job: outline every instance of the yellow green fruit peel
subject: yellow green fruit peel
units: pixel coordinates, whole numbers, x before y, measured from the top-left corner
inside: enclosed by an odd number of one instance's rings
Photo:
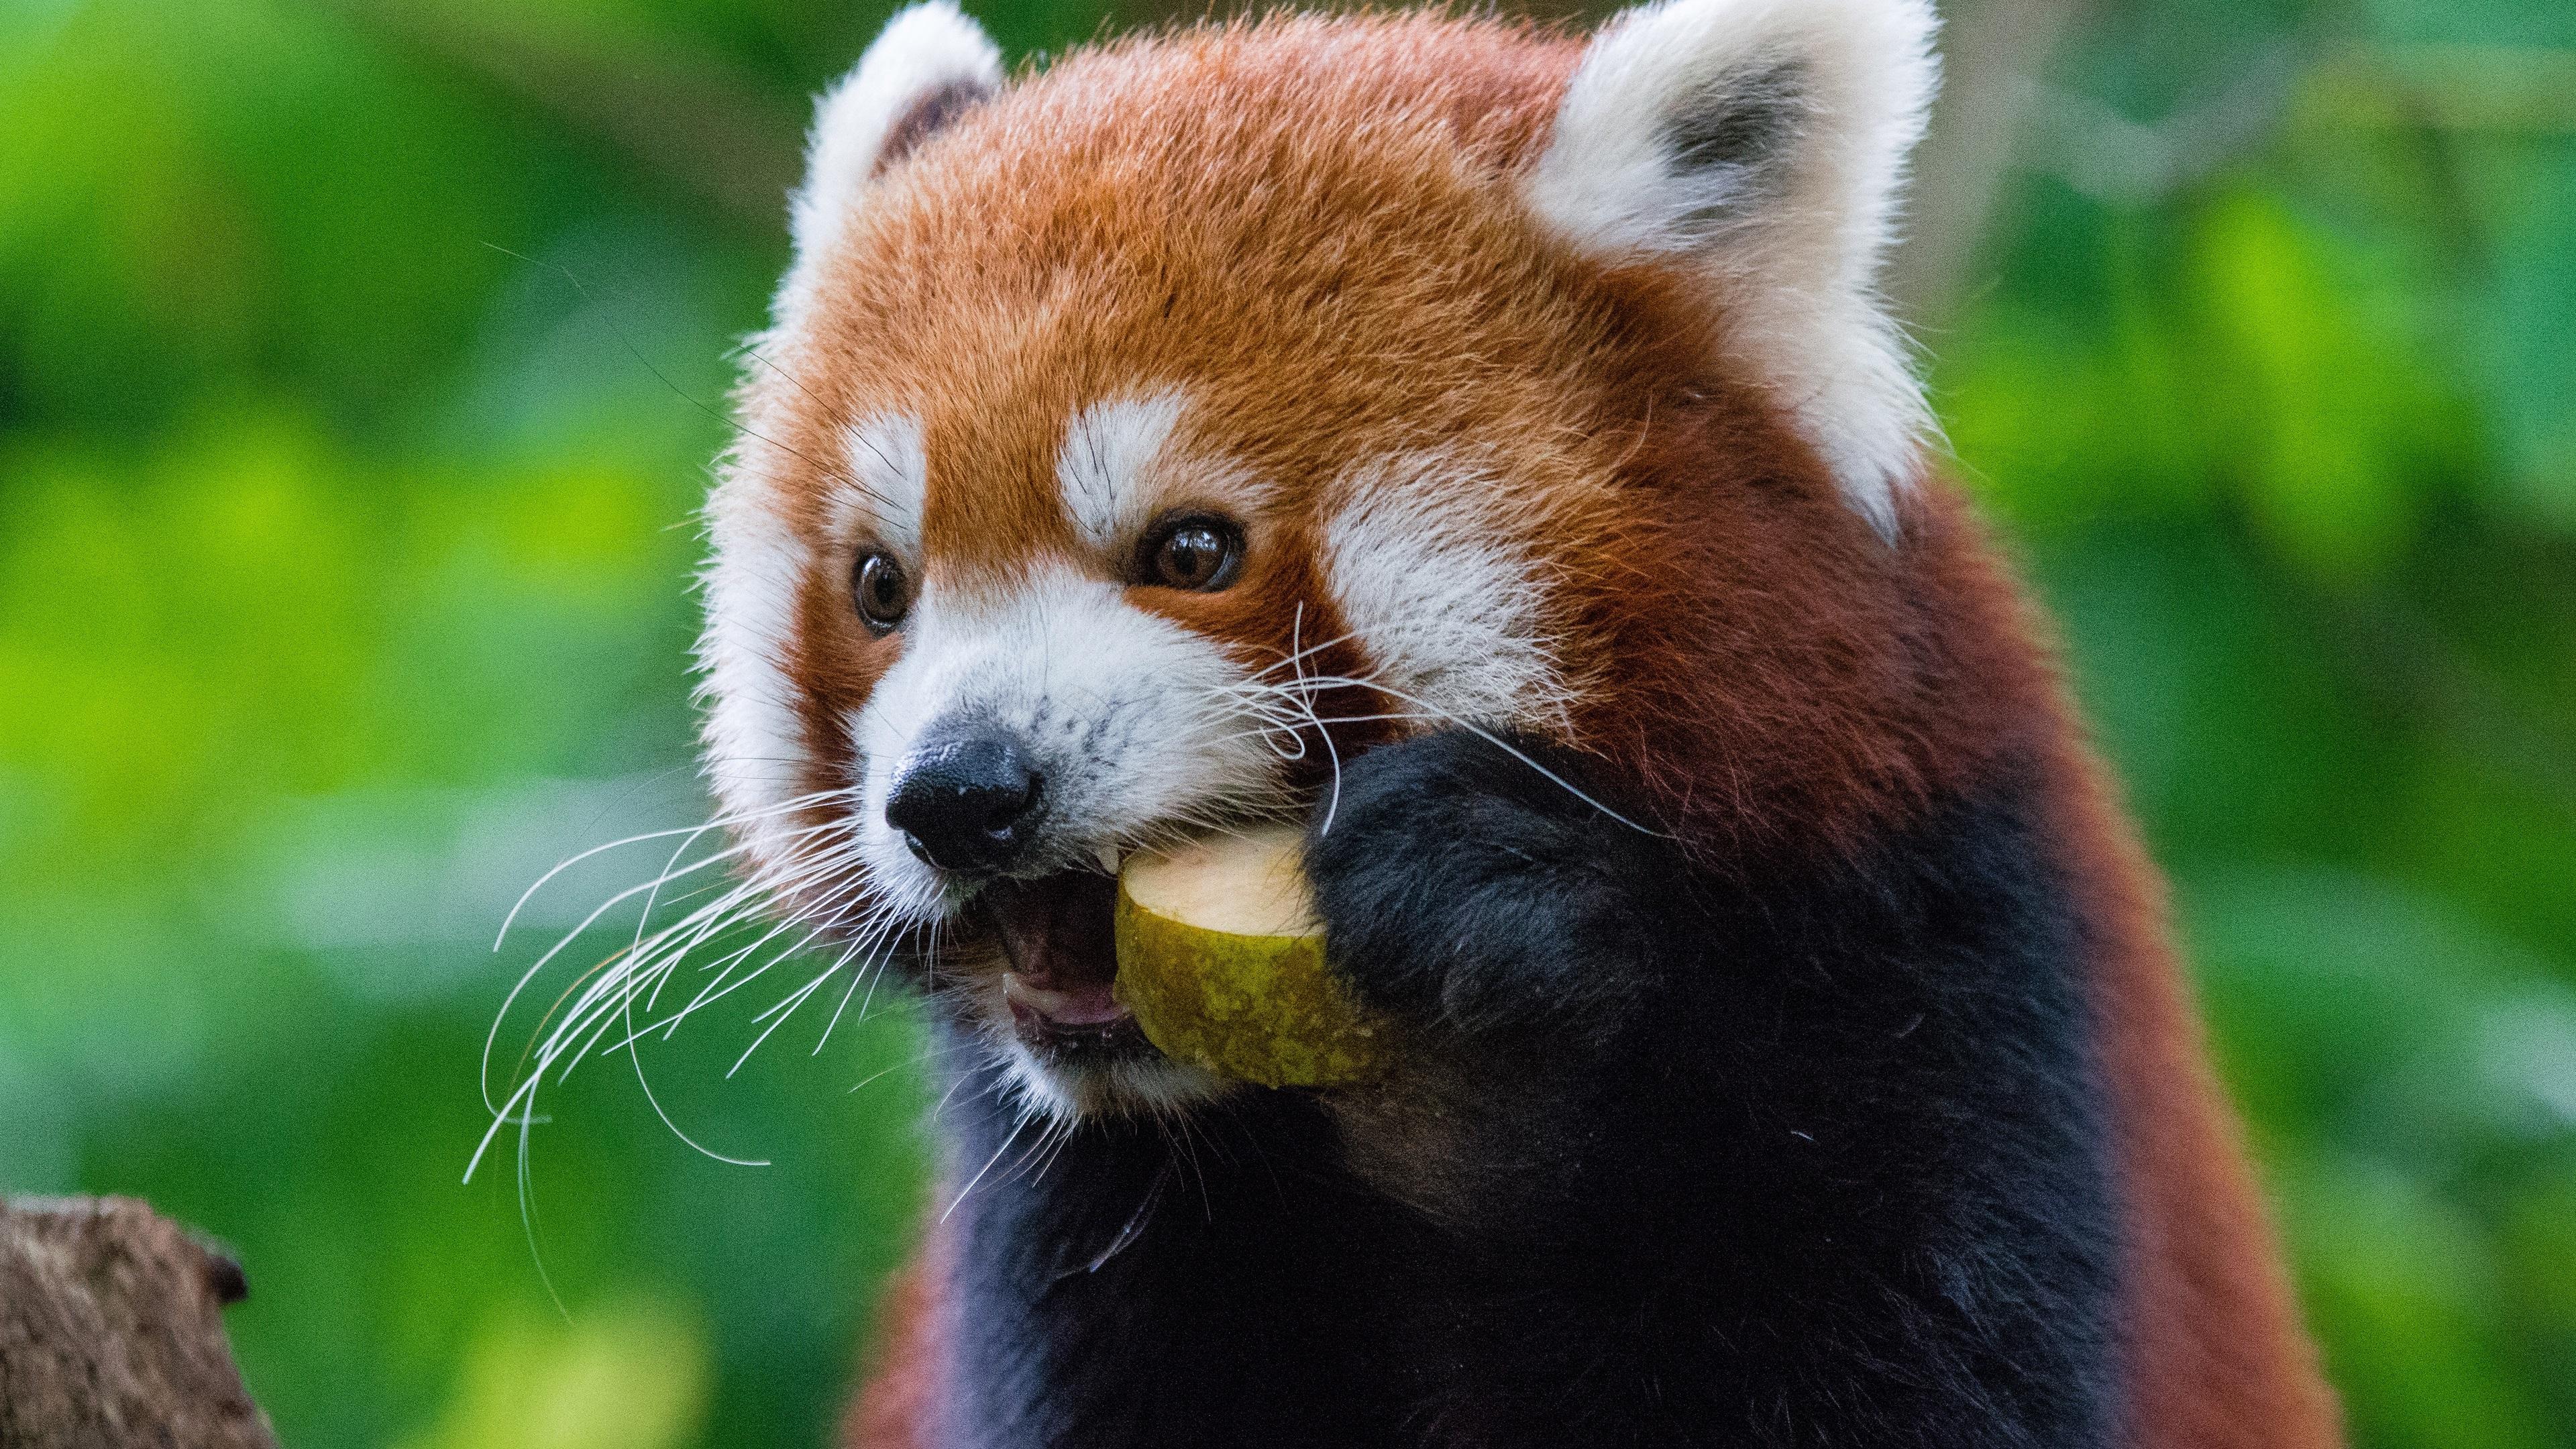
[[[1320,931],[1299,862],[1298,833],[1283,827],[1195,842],[1176,851],[1133,856],[1122,871],[1114,925],[1118,970],[1114,992],[1152,1043],[1167,1055],[1227,1076],[1269,1086],[1319,1086],[1358,1081],[1376,1075],[1385,1049],[1381,1025],[1362,1012],[1325,966]]]

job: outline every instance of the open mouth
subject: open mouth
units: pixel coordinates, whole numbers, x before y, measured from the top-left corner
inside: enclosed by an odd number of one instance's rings
[[[1096,871],[1072,870],[1032,880],[998,880],[987,887],[980,898],[1009,965],[1001,982],[1016,1034],[1039,1060],[1049,1065],[1104,1064],[1151,1051],[1134,1019],[1113,995],[1116,963],[1112,925],[1117,881]]]

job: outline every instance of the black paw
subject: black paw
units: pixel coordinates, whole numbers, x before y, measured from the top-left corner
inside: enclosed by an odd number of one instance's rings
[[[1450,730],[1379,748],[1344,767],[1337,796],[1309,828],[1307,859],[1332,964],[1363,1000],[1380,1010],[1469,1032],[1521,1026],[1604,1025],[1644,995],[1686,935],[1690,892],[1673,842],[1642,828],[1651,823],[1597,782],[1594,761],[1518,736],[1500,744],[1464,730]]]

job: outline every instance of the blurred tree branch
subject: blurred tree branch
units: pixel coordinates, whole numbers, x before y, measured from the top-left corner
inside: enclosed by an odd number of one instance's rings
[[[628,37],[589,32],[567,33],[540,24],[535,13],[508,6],[476,7],[383,0],[316,0],[403,51],[461,71],[573,131],[606,145],[642,172],[685,191],[694,201],[731,221],[783,234],[786,196],[800,175],[802,116],[760,81],[709,57]]]
[[[1892,260],[1888,288],[1904,318],[1937,327],[1966,287],[1995,206],[2016,165],[2042,165],[2090,194],[2138,203],[2183,187],[2260,142],[2300,93],[2340,122],[2549,133],[2576,129],[2576,52],[2472,46],[2351,47],[2319,60],[2317,45],[2291,38],[2264,51],[2205,99],[2153,124],[2132,121],[2090,98],[2049,85],[2043,77],[2058,50],[2091,14],[2129,0],[1959,0],[1945,7],[1944,86],[1919,157],[1905,239]],[[800,113],[761,82],[707,57],[626,36],[564,32],[516,9],[372,0],[316,0],[403,50],[453,67],[610,149],[734,222],[774,230],[798,171]],[[1546,19],[1592,24],[1618,8],[1588,0],[1532,0],[1516,9]],[[1127,8],[1131,25],[1187,18],[1190,6],[1149,0]]]
[[[1966,284],[1979,244],[2029,128],[2040,76],[2071,29],[2100,0],[1957,0],[1944,7],[1943,88],[1917,161],[1905,239],[1893,258],[1887,287],[1901,317],[1916,325],[1939,325]]]
[[[2576,134],[2576,50],[2492,45],[2406,45],[2349,48],[2318,64],[2311,78],[2308,97],[2340,123],[2533,135]]]
[[[677,186],[732,220],[775,228],[797,174],[800,117],[758,81],[707,58],[621,36],[563,33],[511,8],[398,3],[394,0],[317,0],[403,50],[454,68],[616,151],[639,169]],[[1947,80],[1924,151],[1907,240],[1896,258],[1891,289],[1908,317],[1936,319],[1961,283],[2029,121],[2038,75],[2074,22],[2097,0],[1961,0],[1950,7],[1944,41]],[[1544,19],[1595,23],[1618,7],[1580,0],[1536,0],[1516,8]],[[1187,17],[1191,7],[1147,2],[1125,17],[1134,25]]]
[[[2314,46],[2289,36],[2259,50],[2209,92],[2152,123],[2135,122],[2090,96],[2032,81],[2027,103],[2032,118],[2033,164],[2054,172],[2079,191],[2106,202],[2134,207],[2157,203],[2191,186],[2259,147],[2277,129],[2311,60]]]

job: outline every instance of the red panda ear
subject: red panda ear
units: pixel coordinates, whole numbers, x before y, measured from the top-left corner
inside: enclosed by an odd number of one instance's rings
[[[1878,263],[1892,236],[1907,153],[1921,134],[1938,75],[1930,44],[1938,24],[1927,0],[1668,0],[1618,16],[1593,40],[1566,89],[1547,148],[1522,181],[1522,196],[1544,225],[1574,247],[1614,262],[1665,259],[1698,272],[1719,299],[1728,356],[1770,386],[1834,470],[1849,501],[1885,535],[1895,536],[1897,494],[1917,476],[1928,415],[1899,334],[1874,291]]]
[[[819,99],[808,148],[808,174],[790,207],[796,259],[780,298],[781,314],[792,312],[810,285],[810,274],[840,235],[868,184],[889,166],[971,106],[999,91],[1003,77],[1000,53],[982,29],[950,0],[926,0],[896,14],[856,66]]]

